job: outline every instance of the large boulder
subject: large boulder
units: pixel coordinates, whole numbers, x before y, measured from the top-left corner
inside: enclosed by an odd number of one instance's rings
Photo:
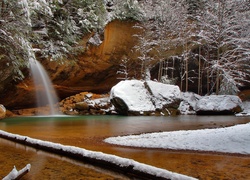
[[[119,114],[128,115],[158,115],[156,114],[165,115],[170,115],[175,114],[175,112],[178,108],[180,101],[180,90],[178,86],[164,84],[152,81],[127,80],[120,82],[111,89],[110,99],[116,110]]]
[[[1,103],[0,106],[0,119],[1,119],[5,118],[6,114],[6,109]]]
[[[182,100],[178,109],[179,109],[180,113],[180,114],[187,115],[192,115],[196,114],[196,106],[197,102],[201,99],[202,96],[199,95],[192,92],[182,92],[181,94],[181,98]]]
[[[155,111],[155,107],[152,101],[151,100],[151,96],[149,92],[145,87],[143,81],[135,80],[125,80],[127,81],[122,81],[115,85],[111,90],[110,98],[112,103],[115,107],[116,111],[120,114],[127,115],[132,113],[133,114],[145,112],[151,112]]]
[[[155,106],[155,108],[160,110],[165,108],[170,109],[176,109],[179,107],[181,95],[181,92],[178,86],[167,84],[165,84],[153,81],[146,81],[144,84],[147,89],[150,93],[151,97],[151,100]]]
[[[198,101],[196,105],[196,111],[198,115],[204,115],[206,114],[210,115],[215,115],[219,114],[222,115],[229,114],[233,114],[241,112],[243,109],[243,105],[241,100],[238,96],[230,95],[211,95],[209,96],[205,96],[203,97],[199,100]]]

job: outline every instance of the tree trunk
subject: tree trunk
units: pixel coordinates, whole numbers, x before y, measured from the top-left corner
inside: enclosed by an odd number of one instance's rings
[[[186,88],[185,90],[187,93],[188,89],[188,81],[189,75],[188,70],[189,72],[188,65],[188,59],[186,56],[185,64],[186,62],[185,66],[186,80]]]
[[[4,8],[5,5],[3,0],[0,1],[1,5],[0,14],[1,18],[3,18],[3,14]]]
[[[162,73],[162,65],[163,67],[162,63],[163,64],[161,60],[159,63],[158,76],[158,81],[160,82],[161,81]]]
[[[174,75],[175,63],[175,58],[173,56],[173,64],[172,71],[171,78],[174,79]]]
[[[199,45],[199,62],[198,67],[199,65],[198,70],[198,94],[200,94],[201,88],[201,58],[200,57],[201,53],[201,49]]]
[[[185,75],[185,70],[183,74],[183,65],[184,67],[183,62],[184,64],[183,60],[181,64],[180,75],[180,90],[183,91],[183,79]]]
[[[220,85],[220,72],[221,71],[217,70],[216,77],[216,95],[220,94],[219,93]]]

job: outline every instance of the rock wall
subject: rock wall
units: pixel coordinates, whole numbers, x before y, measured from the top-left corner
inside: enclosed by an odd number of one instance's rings
[[[129,53],[136,42],[136,39],[132,36],[139,31],[133,28],[135,22],[129,21],[122,21],[116,20],[109,23],[105,28],[103,42],[98,46],[88,43],[88,39],[95,34],[90,34],[82,39],[79,43],[84,48],[84,52],[76,57],[73,56],[61,61],[39,60],[44,66],[52,80],[60,98],[62,99],[71,95],[86,91],[100,93],[109,92],[112,86],[116,84],[119,80],[117,78],[117,71],[119,71],[121,59]],[[0,98],[0,103],[4,104],[7,108],[14,109],[31,107],[35,105],[35,90],[31,78],[27,77],[26,79],[10,89],[5,89],[4,93],[1,93]]]

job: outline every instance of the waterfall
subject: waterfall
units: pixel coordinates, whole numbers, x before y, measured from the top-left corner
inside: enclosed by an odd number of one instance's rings
[[[29,61],[32,75],[33,77],[36,94],[37,103],[37,107],[48,106],[49,106],[49,115],[58,115],[60,114],[58,108],[56,105],[59,101],[57,95],[50,79],[42,65],[36,60],[32,58]]]

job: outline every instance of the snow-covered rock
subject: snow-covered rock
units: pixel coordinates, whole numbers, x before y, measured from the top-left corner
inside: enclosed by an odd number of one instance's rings
[[[83,92],[72,96],[68,97],[60,102],[60,109],[64,114],[71,115],[98,115],[113,114],[114,107],[112,105],[110,101],[109,96],[108,94],[95,94],[87,92]]]
[[[192,92],[182,92],[181,95],[182,102],[180,104],[179,108],[178,108],[181,114],[187,115],[191,115],[196,114],[196,104],[199,99],[201,99],[201,96]]]
[[[95,45],[95,46],[99,46],[102,42],[102,41],[100,36],[97,32],[94,36],[89,39],[88,43]]]
[[[200,99],[197,103],[196,106],[196,110],[197,114],[233,114],[241,112],[243,109],[243,105],[241,100],[238,96],[230,95],[212,95],[208,96],[205,96]]]
[[[143,81],[135,80],[126,80],[120,82],[111,89],[110,99],[116,110],[121,114],[127,114],[130,112],[151,111],[149,112],[155,111],[155,107],[152,101],[151,102],[151,97],[149,93],[145,87]]]
[[[250,101],[244,101],[242,102],[243,104],[243,109],[245,109],[241,112],[236,114],[236,116],[240,117],[245,116],[250,116]]]
[[[181,97],[181,93],[179,87],[174,85],[166,84],[161,83],[153,81],[146,81],[145,85],[146,85],[152,96],[152,99],[154,104],[157,109],[161,109],[166,105],[170,105],[170,104],[174,105],[175,104],[179,105],[179,101]]]
[[[180,90],[178,86],[170,85],[152,81],[129,80],[125,80],[120,82],[111,89],[110,99],[116,110],[119,114],[130,115],[148,115],[156,113],[164,115],[169,115],[173,114],[171,110],[175,109],[175,111],[178,107],[180,102]]]

